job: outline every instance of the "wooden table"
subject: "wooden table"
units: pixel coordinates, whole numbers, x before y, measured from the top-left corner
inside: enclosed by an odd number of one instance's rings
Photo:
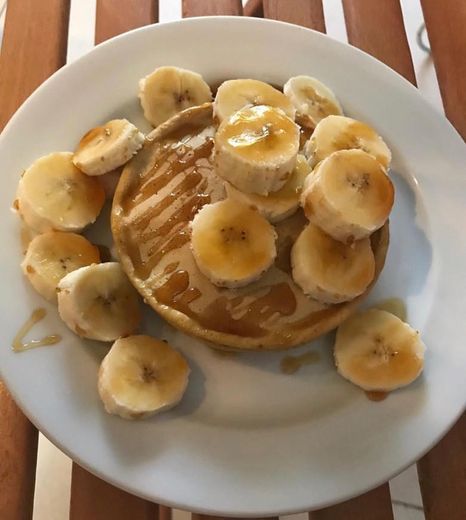
[[[9,0],[8,4],[0,63],[0,129],[4,126],[21,103],[50,75],[65,63],[66,57],[70,0]],[[462,136],[466,139],[466,0],[421,0],[434,61],[446,115]],[[32,517],[38,432],[18,408],[0,381],[0,520],[24,520]],[[417,463],[426,520],[466,520],[466,415],[463,416],[447,435]],[[349,42],[381,60],[416,85],[416,80],[404,26],[399,0],[342,0]],[[136,520],[151,519],[170,520],[170,509],[135,497],[106,483],[74,464],[72,474],[70,516],[71,520]],[[232,15],[262,16],[294,23],[325,32],[325,22],[321,0],[250,0],[243,11],[241,0],[183,0],[183,16]],[[158,0],[97,0],[95,43],[100,42],[118,34],[140,26],[156,23],[158,19]],[[339,505],[308,513],[310,520],[393,520],[389,487],[387,483],[369,492]],[[193,519],[198,520],[202,515],[193,514]]]

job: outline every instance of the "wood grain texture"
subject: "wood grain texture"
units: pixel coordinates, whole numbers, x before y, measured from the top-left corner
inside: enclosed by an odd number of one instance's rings
[[[96,5],[96,13],[95,44],[99,43],[129,30],[154,23],[158,21],[158,0],[97,0]]]
[[[0,63],[0,128],[3,128],[12,115],[22,103],[40,84],[65,63],[66,59],[67,40],[70,0],[8,0]]]
[[[417,464],[420,485],[424,506],[426,520],[463,520],[466,516],[466,412],[445,437],[424,457]]]
[[[264,12],[264,17],[283,21],[300,25],[325,33],[326,31],[323,9],[322,0],[263,0]]]
[[[440,89],[446,115],[462,137],[466,140],[466,5],[465,0],[421,0],[426,25]]]
[[[8,0],[0,61],[0,129],[2,129],[19,106],[46,78],[65,63],[70,0]],[[3,383],[0,382],[0,519],[5,520],[24,520],[32,518],[38,436],[38,432],[22,413],[14,402]]]
[[[365,51],[383,62],[402,75],[412,83],[416,85],[416,80],[409,47],[407,39],[399,0],[379,0],[375,2],[371,0],[342,0],[349,43]]]
[[[182,0],[182,14],[183,18],[189,17],[213,15],[243,15],[243,9],[241,0]]]
[[[158,506],[128,493],[109,484],[91,474],[76,464],[73,464],[72,475],[70,510],[70,520],[152,520],[156,520],[158,516]]]
[[[264,16],[263,5],[263,0],[248,0],[245,5],[243,10],[245,16],[262,17]]]
[[[4,384],[0,381],[0,519],[5,520],[26,520],[32,518],[38,436],[38,432],[35,428],[22,413],[12,399]]]
[[[309,520],[393,520],[393,515],[389,487],[387,483],[375,489],[360,496],[337,505],[309,513]]]

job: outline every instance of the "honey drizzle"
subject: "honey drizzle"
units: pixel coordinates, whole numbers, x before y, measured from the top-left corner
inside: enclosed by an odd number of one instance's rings
[[[319,361],[320,357],[319,352],[310,351],[296,356],[291,356],[293,355],[286,356],[281,360],[280,365],[281,372],[285,374],[291,374],[295,373],[303,366],[313,364]]]
[[[29,318],[19,330],[12,342],[12,349],[16,352],[20,352],[43,346],[53,345],[62,340],[61,336],[57,335],[48,335],[41,339],[37,340],[34,339],[24,343],[24,337],[28,334],[35,324],[41,321],[46,316],[47,312],[44,308],[39,308],[34,310]]]
[[[243,301],[243,297],[228,298],[223,296],[217,298],[207,306],[201,314],[192,310],[189,304],[202,295],[197,288],[189,288],[189,274],[185,271],[175,271],[164,284],[154,291],[154,295],[159,302],[177,310],[189,316],[208,329],[241,336],[258,337],[265,335],[267,331],[261,325],[277,313],[285,316],[292,315],[296,309],[296,298],[286,282],[268,287],[266,293],[249,304],[239,318],[233,318],[232,313]]]
[[[376,402],[379,402],[385,400],[388,396],[388,392],[380,391],[365,391],[365,394],[369,400]]]

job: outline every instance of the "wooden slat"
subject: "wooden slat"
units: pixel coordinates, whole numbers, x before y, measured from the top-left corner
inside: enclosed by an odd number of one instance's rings
[[[0,129],[4,126],[22,102],[50,75],[63,65],[66,59],[67,38],[70,0],[8,0],[0,63]]]
[[[160,505],[158,507],[158,520],[172,520],[172,509],[168,507]]]
[[[242,0],[182,0],[182,14],[184,18],[189,17],[213,15],[240,15],[243,13]]]
[[[95,43],[97,44],[117,35],[135,28],[151,24],[158,21],[158,0],[97,0],[96,5],[96,18]]]
[[[343,0],[343,5],[349,43],[361,49],[377,58],[402,75],[412,83],[416,85],[416,80],[409,47],[407,39],[399,0],[379,0],[375,2],[371,0]]]
[[[128,520],[154,520],[158,518],[158,506],[128,493],[113,486],[96,477],[74,463],[72,471],[71,499],[70,504],[70,520]],[[96,7],[96,19],[95,42],[99,43],[107,39],[129,30],[156,22],[158,18],[158,2],[153,0],[97,0]],[[162,511],[164,520],[170,520],[170,510],[166,508]]]
[[[76,464],[73,464],[72,477],[70,511],[70,520],[129,520],[156,520],[158,516],[158,507],[154,504],[139,498],[115,487],[94,476]]]
[[[418,463],[418,472],[425,513],[426,520],[464,520],[466,516],[466,413],[461,418],[445,437],[425,456]]]
[[[3,383],[0,381],[0,518],[4,520],[24,520],[32,518],[32,514],[34,490],[38,435],[37,431],[22,413],[12,399]]]
[[[393,515],[389,488],[386,484],[358,497],[334,506],[309,513],[309,520],[393,520]]]
[[[466,2],[462,0],[421,0],[427,30],[446,115],[466,141],[466,9]]]
[[[263,7],[263,0],[248,0],[245,5],[244,8],[244,16],[262,17],[264,16]]]
[[[6,15],[0,61],[0,128],[1,130],[19,106],[46,78],[65,63],[70,0],[9,0]],[[0,382],[0,518],[4,520],[26,520],[32,517],[37,452],[38,432],[22,413],[12,399],[4,384]]]
[[[264,17],[279,20],[300,25],[317,30],[321,32],[326,32],[323,9],[322,0],[263,0],[264,10]]]

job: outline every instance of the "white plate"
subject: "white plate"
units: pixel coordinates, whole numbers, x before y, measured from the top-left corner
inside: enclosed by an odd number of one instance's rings
[[[3,280],[1,295],[1,373],[15,398],[32,421],[57,445],[90,471],[132,492],[158,502],[213,514],[262,515],[310,510],[360,493],[386,480],[426,451],[452,424],[463,408],[466,392],[466,319],[466,244],[464,228],[466,195],[465,146],[448,122],[434,111],[406,81],[367,55],[316,32],[286,24],[246,18],[205,18],[147,27],[109,41],[52,77],[24,104],[4,131],[0,143],[2,245],[0,258]],[[169,64],[192,68],[213,83],[225,78],[254,77],[281,84],[295,74],[313,74],[336,92],[347,114],[357,117],[377,127],[392,149],[396,202],[391,223],[392,238],[386,267],[371,300],[397,296],[407,301],[410,322],[422,331],[428,349],[425,373],[416,383],[379,403],[370,402],[363,393],[337,375],[331,360],[331,336],[312,344],[312,348],[321,353],[321,361],[292,376],[281,374],[278,367],[283,354],[247,355],[222,358],[195,340],[176,331],[148,311],[147,329],[179,347],[190,359],[193,373],[185,400],[176,410],[144,422],[128,422],[104,413],[96,391],[96,372],[106,347],[78,339],[62,325],[52,304],[45,322],[33,334],[61,333],[63,344],[15,355],[9,348],[13,336],[34,307],[45,305],[20,275],[19,220],[9,212],[21,170],[43,153],[72,149],[85,130],[113,117],[126,117],[146,129],[136,95],[138,79],[157,66]]]

